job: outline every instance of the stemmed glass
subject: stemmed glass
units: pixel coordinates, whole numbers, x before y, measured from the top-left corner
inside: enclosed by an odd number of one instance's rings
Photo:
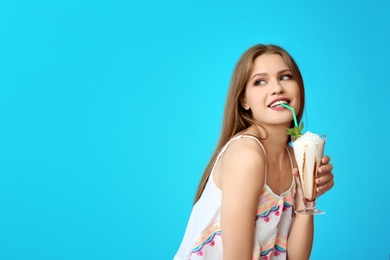
[[[310,133],[308,134],[302,135],[296,139],[292,137],[294,153],[298,168],[299,172],[300,179],[300,183],[302,188],[305,208],[301,210],[295,211],[296,214],[315,215],[324,214],[325,212],[320,210],[316,208],[317,192],[317,185],[315,181],[318,173],[318,169],[321,163],[321,160],[323,156],[326,135],[322,134],[318,135]]]

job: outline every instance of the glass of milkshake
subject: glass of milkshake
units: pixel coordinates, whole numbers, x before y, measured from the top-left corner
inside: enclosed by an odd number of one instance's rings
[[[300,179],[300,183],[302,188],[305,208],[294,212],[298,214],[315,215],[319,214],[323,214],[326,212],[316,209],[317,191],[317,185],[315,182],[320,164],[323,156],[326,135],[320,135],[314,134],[310,132],[306,132],[305,134],[295,137],[295,139],[292,135],[293,148],[299,172]]]

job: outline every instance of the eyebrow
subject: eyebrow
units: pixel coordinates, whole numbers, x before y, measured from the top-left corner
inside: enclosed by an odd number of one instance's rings
[[[257,73],[252,76],[251,80],[256,76],[264,76],[268,75],[268,74],[264,72],[262,73]],[[280,71],[276,74],[281,74],[285,72],[291,72],[291,70],[289,69],[284,69]]]

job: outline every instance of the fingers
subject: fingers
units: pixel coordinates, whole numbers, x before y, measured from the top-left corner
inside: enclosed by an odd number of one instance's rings
[[[330,161],[330,157],[328,156],[324,156],[321,161],[323,165],[324,164],[328,164]]]
[[[316,184],[321,186],[331,181],[333,181],[334,175],[330,172],[327,174],[325,174],[316,178]]]
[[[317,191],[319,197],[320,196],[327,192],[328,191],[334,186],[334,183],[333,178],[332,180],[325,184],[319,187],[317,187]]]
[[[334,185],[334,176],[331,172],[327,172],[327,173],[321,176],[316,179],[318,196],[320,196],[331,189]]]
[[[333,169],[333,165],[329,163],[327,164],[321,165],[318,170],[318,171],[321,175],[321,173],[331,172]]]
[[[325,164],[320,166],[318,171],[318,175],[315,181],[317,185],[317,190],[318,196],[320,196],[330,190],[334,185],[334,176],[332,172],[333,168],[333,165],[329,163],[330,161],[330,156],[326,156],[322,158],[322,162]],[[299,172],[297,168],[292,169],[292,173],[295,178],[299,177]],[[298,182],[297,181],[298,185],[300,184],[298,179],[297,178]]]
[[[333,168],[333,166],[330,162],[330,157],[328,156],[324,156],[321,160],[321,165],[318,170],[318,175],[316,179],[317,189],[318,196],[320,196],[331,189],[334,185],[334,176],[332,172]],[[293,168],[292,172],[295,177],[299,176],[299,172],[297,168]]]

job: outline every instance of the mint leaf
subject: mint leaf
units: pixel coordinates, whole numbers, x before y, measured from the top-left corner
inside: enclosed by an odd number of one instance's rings
[[[303,129],[304,127],[303,121],[299,126],[300,133]]]
[[[300,127],[295,126],[292,128],[287,128],[286,131],[287,129],[287,134],[294,138],[295,140],[297,139],[302,135],[301,131],[303,130],[304,124],[302,123],[298,126]]]

